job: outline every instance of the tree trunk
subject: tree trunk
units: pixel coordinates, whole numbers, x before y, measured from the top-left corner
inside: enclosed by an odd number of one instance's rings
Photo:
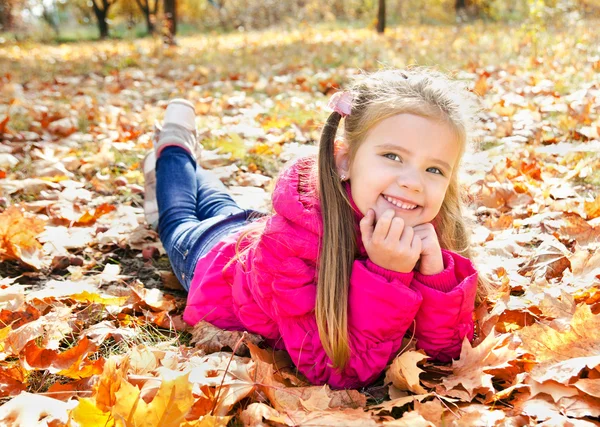
[[[385,5],[385,0],[379,0],[378,16],[377,27],[377,32],[380,33],[384,33],[385,29],[386,14]]]
[[[155,30],[155,25],[150,14],[149,13],[146,17],[147,27],[147,31],[150,35],[154,34]]]
[[[12,9],[11,5],[4,1],[0,3],[0,31],[9,31],[12,26]]]
[[[109,28],[106,19],[108,12],[108,10],[112,3],[107,0],[102,0],[102,9],[96,2],[96,0],[92,0],[92,6],[98,22],[98,26],[100,34],[100,39],[104,39],[108,38],[109,34]]]
[[[140,0],[136,0],[136,2],[140,8],[144,15],[147,25],[147,31],[150,35],[154,34],[155,30],[155,21],[154,21],[156,14],[159,0],[155,0],[154,8],[150,7],[150,0],[144,0],[143,2]]]
[[[171,45],[176,45],[175,37],[177,29],[177,25],[176,0],[164,0],[164,12],[166,20],[167,31],[166,38],[166,42]]]

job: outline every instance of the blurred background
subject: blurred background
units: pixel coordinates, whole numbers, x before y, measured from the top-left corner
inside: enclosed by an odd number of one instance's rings
[[[173,35],[192,35],[197,33],[245,31],[269,28],[290,30],[303,26],[316,27],[322,29],[349,28],[371,28],[375,31],[384,32],[386,26],[427,25],[447,26],[479,21],[509,25],[567,25],[581,19],[594,19],[600,16],[600,0],[328,0],[194,0],[2,0],[0,4],[0,43],[7,43],[29,40],[45,42],[68,42],[103,38],[132,39],[154,35],[163,36],[167,42],[174,42]]]

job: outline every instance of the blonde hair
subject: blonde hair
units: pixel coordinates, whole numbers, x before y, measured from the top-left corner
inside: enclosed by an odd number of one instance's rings
[[[313,166],[316,170],[306,176],[317,176],[323,226],[323,234],[318,256],[317,293],[315,311],[320,340],[327,354],[336,368],[343,369],[351,355],[348,340],[348,302],[349,284],[353,263],[358,254],[357,235],[353,224],[355,220],[354,212],[337,170],[334,153],[335,141],[342,116],[334,111],[327,119],[322,132],[317,160]],[[460,147],[458,164],[468,146],[473,117],[477,110],[477,98],[460,83],[437,71],[423,68],[413,68],[405,70],[383,70],[370,74],[359,75],[348,90],[352,95],[351,113],[343,121],[343,137],[349,148],[349,160],[351,165],[359,146],[365,139],[368,132],[382,120],[400,114],[413,114],[448,124],[455,134]],[[471,257],[468,228],[463,216],[461,188],[457,180],[458,167],[454,167],[441,209],[434,220],[441,247],[459,253],[467,258]],[[481,301],[490,289],[490,284],[480,278],[476,301]],[[240,241],[249,233],[259,231],[255,227],[240,237]],[[257,228],[264,228],[264,223]]]

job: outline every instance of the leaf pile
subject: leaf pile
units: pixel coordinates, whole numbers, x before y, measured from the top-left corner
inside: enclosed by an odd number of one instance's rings
[[[167,49],[150,40],[57,46],[0,47],[0,63],[8,72],[0,76],[0,330],[0,423],[6,425],[205,426],[223,425],[319,426],[556,425],[592,426],[600,423],[600,174],[600,89],[594,78],[600,69],[594,34],[582,23],[567,29],[556,29],[539,38],[535,50],[515,32],[497,26],[421,27],[398,29],[381,38],[365,30],[213,35],[182,39],[179,47]],[[286,353],[272,350],[253,334],[221,331],[203,322],[192,328],[180,320],[186,297],[171,272],[158,236],[144,222],[142,161],[151,144],[153,121],[161,118],[167,100],[180,95],[195,102],[204,151],[201,164],[217,174],[242,206],[268,210],[271,185],[280,167],[295,156],[315,152],[328,96],[361,69],[376,70],[378,62],[400,66],[413,62],[441,64],[481,95],[483,106],[475,132],[480,149],[465,156],[461,177],[470,205],[467,214],[474,223],[472,241],[479,272],[498,287],[476,311],[477,338],[473,344],[464,341],[460,358],[447,365],[433,363],[409,341],[377,383],[362,390],[338,391],[310,385],[295,369]]]

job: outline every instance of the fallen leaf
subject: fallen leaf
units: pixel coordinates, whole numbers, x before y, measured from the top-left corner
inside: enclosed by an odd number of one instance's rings
[[[17,260],[25,263],[35,268],[40,268],[43,264],[42,260],[43,256],[41,251],[42,245],[36,240],[36,236],[40,234],[44,229],[45,222],[36,217],[25,217],[19,208],[12,206],[0,214],[0,259],[5,260]]]
[[[140,397],[140,390],[124,380],[115,395],[117,400],[111,411],[114,417],[127,425],[132,425],[150,427],[178,427],[184,420],[186,414],[192,406],[194,399],[192,395],[192,385],[188,380],[188,375],[182,375],[176,379],[163,381],[157,394],[149,404],[145,403]]]
[[[224,347],[228,347],[232,350],[235,350],[237,355],[248,355],[248,349],[245,343],[249,342],[256,345],[264,339],[258,335],[252,334],[247,332],[239,331],[227,331],[219,328],[208,322],[202,321],[196,324],[191,331],[192,338],[190,342],[195,345],[196,348],[201,349],[206,353],[211,353],[219,351]]]
[[[0,422],[8,426],[28,426],[49,425],[53,422],[60,422],[62,426],[67,423],[69,411],[76,406],[78,402],[74,400],[67,402],[63,402],[46,396],[23,392],[0,407]]]
[[[511,349],[507,341],[508,335],[505,334],[497,336],[490,334],[483,342],[473,349],[466,337],[463,341],[460,359],[452,362],[453,374],[442,381],[442,384],[446,390],[451,390],[459,386],[466,391],[470,401],[474,398],[476,394],[480,393],[486,395],[495,392],[492,382],[493,375],[485,372],[494,369],[498,369],[505,368],[510,366],[509,362],[517,359],[518,355],[517,351]]]
[[[425,394],[426,390],[421,385],[419,381],[419,374],[424,371],[418,368],[417,364],[421,361],[428,358],[428,356],[421,352],[413,351],[405,351],[405,352],[396,357],[387,370],[384,382],[387,383],[392,382],[394,386],[401,390],[408,390],[418,394]]]
[[[534,355],[538,364],[531,373],[532,377],[540,383],[550,380],[563,384],[569,384],[570,380],[577,375],[586,367],[593,369],[600,364],[600,339],[595,335],[599,329],[600,318],[592,313],[588,305],[580,304],[576,309],[570,324],[570,328],[562,332],[557,331],[548,326],[538,323],[521,329],[518,334],[522,341],[522,347],[528,352]]]

